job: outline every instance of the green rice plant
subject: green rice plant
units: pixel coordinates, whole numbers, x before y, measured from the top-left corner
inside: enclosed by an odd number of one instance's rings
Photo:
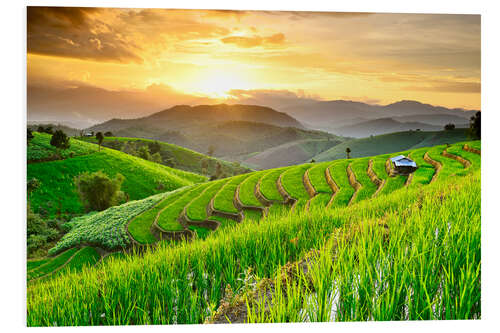
[[[195,221],[203,221],[208,218],[207,213],[207,206],[209,205],[210,201],[224,185],[228,181],[227,179],[224,179],[213,182],[210,182],[208,186],[201,192],[199,192],[199,195],[193,198],[193,200],[187,204],[186,209],[186,213],[188,218]]]
[[[430,158],[440,163],[441,163],[442,167],[438,175],[438,179],[446,179],[452,175],[456,175],[463,174],[464,166],[459,162],[453,159],[443,156],[442,153],[447,147],[446,145],[437,146],[433,147],[428,150],[428,154]]]
[[[286,168],[278,168],[271,171],[263,175],[260,181],[260,191],[265,198],[269,200],[281,202],[283,199],[277,188],[277,181],[281,173],[288,169]]]
[[[106,249],[115,249],[127,247],[130,242],[126,229],[126,225],[129,220],[149,209],[167,195],[166,193],[161,193],[141,200],[128,202],[120,206],[111,207],[103,211],[78,218],[70,221],[71,230],[66,234],[62,238],[54,247],[49,250],[49,254],[54,254],[74,246],[87,243],[96,245]]]
[[[155,219],[160,211],[166,207],[170,205],[178,199],[190,189],[188,188],[182,188],[175,191],[168,193],[165,198],[155,205],[150,209],[146,211],[132,219],[128,225],[128,230],[131,236],[138,242],[142,244],[152,244],[158,241],[151,233],[151,228],[153,224]]]
[[[481,157],[479,154],[473,153],[462,149],[464,148],[465,142],[462,142],[454,144],[447,148],[447,152],[459,156],[463,158],[471,163],[471,167],[475,169],[480,168],[481,164]]]
[[[304,173],[314,164],[305,164],[289,168],[282,174],[281,178],[281,182],[283,187],[288,194],[293,198],[299,200],[303,200],[307,201],[310,197],[304,185],[303,181]]]
[[[169,205],[163,209],[158,217],[157,223],[159,227],[166,231],[179,231],[185,228],[179,223],[178,219],[184,208],[187,205],[202,192],[205,188],[209,187],[209,183],[198,185],[184,192],[182,196]]]
[[[325,173],[326,169],[332,164],[331,160],[326,162],[318,163],[313,166],[309,169],[309,178],[312,185],[317,193],[321,193],[332,194],[332,190],[329,184],[327,183]]]
[[[100,254],[92,247],[88,246],[80,249],[62,269],[57,272],[57,274],[67,273],[69,271],[73,271],[80,272],[84,267],[88,267],[93,266],[98,262],[101,257]]]
[[[425,161],[423,157],[429,148],[419,148],[421,149],[412,150],[411,153],[410,158],[416,162],[418,169],[414,172],[412,180],[409,186],[410,187],[429,184],[433,176],[436,171],[433,166]]]
[[[63,214],[84,214],[84,208],[75,190],[74,177],[84,172],[95,172],[100,170],[113,178],[118,173],[122,174],[125,178],[120,189],[126,193],[131,200],[138,200],[157,193],[171,191],[178,188],[206,181],[206,177],[168,167],[117,151],[111,149],[103,148],[99,152],[58,161],[27,164],[27,179],[37,178],[42,185],[30,195],[30,204],[35,213],[45,209],[50,217],[56,215],[59,211]]]
[[[28,271],[27,275],[27,279],[30,280],[37,278],[39,278],[43,276],[51,273],[55,270],[59,268],[67,262],[78,250],[77,248],[73,248],[64,252],[53,258],[50,258],[50,260],[44,264],[32,270]]]
[[[481,150],[481,140],[476,140],[474,141],[470,141],[466,142],[469,146],[475,149]]]
[[[362,224],[366,221],[384,222],[390,226],[388,242],[381,229],[369,228],[339,247],[330,278],[338,288],[339,299],[331,308],[336,315],[336,320],[354,320],[388,318],[395,320],[402,317],[400,308],[408,309],[409,319],[442,318],[480,318],[480,284],[478,278],[480,271],[480,186],[480,173],[476,171],[464,177],[444,179],[424,187],[394,192],[385,196],[362,201],[352,206],[329,209],[318,208],[267,218],[266,223],[241,223],[212,234],[204,240],[161,245],[153,251],[147,251],[142,255],[104,263],[97,268],[87,268],[78,273],[68,273],[36,284],[29,288],[27,296],[27,326],[162,324],[202,323],[219,304],[227,284],[236,291],[244,286],[244,274],[251,266],[256,277],[272,277],[283,264],[300,260],[310,249],[320,249],[336,230],[354,221]],[[322,319],[329,308],[323,297],[323,310]],[[443,277],[443,288],[436,288],[439,277]],[[373,302],[373,294],[379,295],[380,302]],[[421,198],[420,205],[415,202],[415,197]],[[405,304],[404,292],[410,297]],[[397,272],[406,272],[403,279]],[[443,291],[441,299],[436,289]],[[318,301],[310,302],[317,308]]]
[[[264,172],[255,172],[250,174],[240,185],[239,198],[242,203],[247,206],[251,206],[258,207],[262,206],[262,204],[257,198],[254,191],[257,184],[260,178],[268,172],[266,171]]]
[[[354,190],[350,184],[347,174],[347,167],[352,160],[337,160],[328,167],[331,176],[339,188],[339,191],[335,195],[330,207],[339,207],[346,206],[349,202],[354,193]]]
[[[225,184],[217,193],[214,197],[213,205],[215,210],[237,214],[239,211],[234,205],[234,199],[237,187],[242,182],[250,175],[244,174],[229,178],[229,179]]]
[[[27,260],[27,271],[29,271],[35,269],[40,266],[45,264],[49,262],[53,258],[43,258],[41,259]]]
[[[388,175],[385,167],[387,160],[391,157],[397,156],[398,155],[405,154],[405,152],[399,152],[399,153],[380,155],[373,158],[373,169],[375,173],[379,179],[386,179],[385,183],[382,189],[380,190],[379,195],[385,195],[391,193],[396,190],[403,187],[406,181],[407,177],[408,176],[398,175],[391,177]]]
[[[211,233],[212,230],[199,226],[194,225],[190,225],[189,227],[188,225],[188,229],[196,233],[198,239],[204,239],[208,237]]]
[[[357,181],[363,186],[359,189],[354,202],[358,202],[365,199],[370,198],[376,191],[378,187],[372,182],[367,173],[368,167],[369,158],[364,158],[360,159],[354,159],[351,164],[351,168],[355,176]]]

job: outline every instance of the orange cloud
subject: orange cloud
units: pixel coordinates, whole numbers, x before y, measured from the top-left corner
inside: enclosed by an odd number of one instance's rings
[[[250,48],[259,46],[266,47],[272,47],[282,45],[285,43],[285,35],[282,33],[277,33],[267,37],[254,36],[250,37],[242,36],[233,36],[222,38],[221,41],[226,44],[233,44],[239,47],[244,48]]]

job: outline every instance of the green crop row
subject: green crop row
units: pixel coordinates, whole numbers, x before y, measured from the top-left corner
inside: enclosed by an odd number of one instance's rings
[[[27,272],[27,276],[28,280],[38,278],[51,273],[55,270],[59,268],[69,260],[78,250],[77,248],[73,248],[64,252],[53,258],[50,258],[45,264],[38,267]]]
[[[281,182],[283,187],[288,194],[293,198],[299,200],[309,200],[310,197],[304,185],[303,181],[304,173],[314,164],[304,164],[291,168],[287,169],[281,176]]]
[[[419,148],[421,149],[412,150],[411,153],[410,158],[416,162],[418,169],[414,173],[413,178],[411,182],[410,187],[421,185],[425,185],[429,184],[433,176],[436,171],[434,167],[430,164],[425,161],[423,157],[429,148]]]
[[[68,149],[57,151],[56,147],[50,145],[51,135],[44,133],[33,132],[34,138],[30,140],[27,146],[27,161],[34,161],[43,160],[52,157],[54,154],[59,153],[62,159],[75,156],[85,155],[97,152],[98,148],[93,145],[70,138],[70,146]]]
[[[233,202],[238,185],[246,179],[250,174],[244,174],[236,176],[230,178],[214,197],[214,201],[213,204],[215,209],[219,211],[227,212],[232,213],[238,213],[238,209],[235,207]]]
[[[329,161],[327,162],[318,163],[309,169],[309,178],[312,185],[317,193],[322,193],[331,194],[332,190],[329,184],[327,183],[325,173],[326,169],[333,163]]]
[[[360,159],[355,159],[351,164],[351,168],[354,174],[355,174],[356,180],[363,186],[359,189],[354,202],[358,202],[362,200],[370,198],[377,190],[377,186],[372,182],[367,173],[368,167],[369,158],[364,158]]]
[[[259,180],[262,176],[266,174],[266,172],[254,172],[242,182],[240,186],[239,197],[240,201],[245,205],[258,207],[263,205],[262,204],[255,195],[255,188]]]
[[[260,181],[260,191],[264,197],[270,200],[279,201],[283,201],[283,198],[279,192],[277,188],[277,181],[281,173],[285,171],[288,168],[277,168],[279,169],[274,169],[263,176]]]
[[[423,188],[414,188],[363,201],[352,206],[326,210],[322,208],[270,216],[264,224],[242,223],[213,234],[205,240],[197,240],[170,245],[161,245],[153,252],[146,251],[143,255],[104,263],[97,268],[83,270],[80,274],[69,273],[36,285],[27,292],[27,326],[178,324],[202,323],[219,305],[224,295],[223,290],[229,285],[235,292],[245,287],[248,268],[253,268],[250,277],[274,277],[279,269],[288,262],[299,260],[311,249],[321,249],[335,231],[353,221],[374,221],[376,226],[380,220],[389,225],[389,237],[386,242],[382,229],[363,229],[349,244],[341,242],[334,261],[329,255],[333,255],[329,248],[322,252],[323,257],[311,263],[311,273],[315,294],[307,289],[299,289],[299,299],[313,301],[309,306],[306,301],[298,306],[294,299],[289,299],[290,315],[297,314],[302,307],[308,315],[303,320],[345,320],[458,319],[480,318],[481,284],[479,278],[481,269],[480,242],[480,172],[467,176],[439,181]],[[274,308],[270,312],[282,317],[272,317],[272,321],[286,321],[286,313],[276,312]],[[336,318],[326,317],[334,306]],[[421,198],[420,204],[416,206],[415,197]],[[280,302],[274,302],[270,307],[278,306]]]
[[[184,192],[182,196],[173,202],[162,211],[158,217],[157,223],[159,227],[166,231],[179,231],[185,228],[179,223],[178,219],[183,210],[186,205],[199,195],[199,194],[204,188],[208,187],[211,183],[206,183],[201,185],[196,186],[189,190]]]
[[[464,170],[464,166],[459,162],[453,159],[443,156],[442,153],[447,147],[445,144],[440,146],[436,146],[428,150],[428,154],[430,158],[440,163],[441,163],[442,167],[438,175],[438,179],[446,179],[452,175],[456,175],[462,173]]]
[[[171,192],[160,202],[154,206],[150,209],[135,217],[128,225],[128,230],[132,237],[138,242],[142,244],[150,244],[154,243],[158,240],[152,235],[150,230],[153,224],[155,219],[160,211],[164,208],[171,204],[183,195],[188,188],[183,188],[172,192]]]
[[[222,187],[228,179],[225,179],[210,183],[212,184],[208,187],[190,202],[186,209],[186,213],[189,219],[196,221],[203,221],[207,219],[207,207],[210,201]]]
[[[130,242],[126,229],[127,222],[131,219],[150,208],[166,196],[166,193],[161,193],[141,200],[128,202],[120,206],[112,207],[104,211],[84,216],[71,223],[71,230],[66,234],[62,238],[54,247],[49,250],[49,254],[54,254],[74,246],[82,244],[93,244],[108,249],[114,249],[127,246]]]
[[[337,192],[332,202],[331,207],[339,207],[346,206],[350,200],[354,193],[354,188],[350,185],[347,173],[347,168],[351,160],[336,160],[328,169],[330,174],[335,182],[339,188],[338,194]]]

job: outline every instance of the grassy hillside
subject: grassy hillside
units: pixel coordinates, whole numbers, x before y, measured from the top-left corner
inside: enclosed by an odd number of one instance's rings
[[[68,149],[57,152],[56,147],[50,145],[51,135],[44,133],[33,132],[34,138],[29,141],[27,148],[27,162],[30,163],[52,160],[64,159],[71,157],[90,154],[97,151],[97,148],[74,139],[75,138],[70,138],[70,146]]]
[[[203,173],[202,163],[205,159],[208,167],[206,173],[212,176],[215,172],[217,161],[222,165],[222,172],[227,175],[230,176],[250,171],[252,170],[241,166],[237,163],[230,162],[215,158],[209,156],[177,145],[159,141],[156,142],[159,143],[161,148],[159,152],[162,158],[164,165],[169,165],[178,169],[201,174]],[[113,149],[122,150],[126,142],[135,142],[137,147],[138,148],[144,145],[154,144],[155,140],[139,138],[115,137],[105,137],[102,145]],[[80,140],[97,144],[97,140],[94,138],[77,138]]]
[[[439,147],[428,149],[432,159],[439,159],[443,168],[433,170],[440,175],[433,181],[417,176],[421,171],[427,173],[426,168],[418,169],[412,178],[424,181],[409,187],[384,173],[380,163],[393,154],[371,157],[377,177],[387,178],[386,185],[392,180],[389,191],[347,205],[346,196],[343,205],[326,207],[310,205],[309,212],[298,208],[285,215],[269,214],[264,223],[244,222],[211,234],[203,240],[158,246],[154,251],[146,251],[143,255],[111,260],[96,268],[86,268],[78,274],[70,273],[30,285],[27,297],[27,326],[158,324],[221,322],[250,322],[457,319],[481,318],[480,171],[480,159],[470,157],[470,164],[456,164],[455,156],[462,154],[464,142],[447,148],[452,155],[443,156]],[[259,193],[259,188],[278,201],[286,194],[306,201],[310,189],[306,178],[323,194],[351,187],[347,171],[349,165],[361,183],[366,185],[366,178],[359,176],[367,166],[363,160],[352,159],[294,166],[264,172],[256,184],[251,174],[243,182],[237,177],[215,182],[228,184],[208,196],[213,198],[218,193],[224,198],[233,193],[234,185],[239,184],[234,194],[247,183],[254,184],[259,202],[269,204]],[[274,297],[271,306],[262,307],[265,297]],[[196,209],[207,208],[205,197],[201,203]],[[322,172],[328,185],[330,190],[321,181]],[[336,181],[333,187],[329,175]],[[178,191],[188,193],[189,189],[182,189]]]
[[[324,161],[345,158],[346,154],[345,150],[349,147],[351,150],[351,157],[363,157],[395,152],[422,147],[428,147],[441,144],[458,142],[468,140],[467,129],[456,129],[451,131],[440,131],[434,132],[414,131],[400,132],[381,135],[360,139],[354,139],[342,142],[342,143],[313,157],[317,161]]]
[[[40,188],[33,192],[30,197],[31,206],[34,211],[43,213],[42,215],[54,216],[59,212],[71,215],[84,213],[83,208],[75,191],[74,177],[84,172],[93,172],[101,170],[113,178],[118,172],[126,178],[122,185],[122,189],[128,196],[130,200],[141,199],[157,193],[169,191],[196,183],[205,181],[207,177],[168,167],[138,158],[112,149],[102,148],[100,152],[96,151],[96,146],[82,141],[72,140],[72,146],[75,142],[75,147],[84,147],[84,150],[90,153],[61,160],[27,164],[27,179],[36,178],[41,182]],[[28,157],[31,153],[31,149],[36,146],[29,144],[28,149]]]
[[[257,169],[267,169],[304,163],[309,161],[315,156],[326,150],[327,150],[341,142],[340,140],[326,139],[311,139],[307,140],[303,140],[295,141],[274,147],[248,157],[241,162],[246,165],[250,165]]]
[[[379,196],[384,196],[405,187],[420,187],[438,179],[445,179],[451,176],[465,175],[480,167],[480,159],[479,155],[463,150],[464,143],[458,143],[448,147],[444,145],[407,151],[402,153],[414,155],[420,166],[410,177],[401,175],[391,176],[387,164],[389,158],[400,153],[387,154],[357,159],[328,161],[317,163],[310,163],[245,174],[192,186],[187,186],[171,193],[163,194],[109,209],[100,213],[76,218],[69,223],[79,227],[71,230],[49,253],[56,253],[79,244],[88,243],[110,250],[125,248],[134,243],[145,244],[156,243],[159,238],[180,238],[179,233],[188,238],[201,234],[207,235],[218,227],[246,221],[246,215],[255,219],[245,206],[254,206],[253,211],[262,212],[266,216],[266,211],[276,209],[275,206],[292,208],[299,211],[306,207],[330,208],[343,207]],[[456,156],[464,156],[470,164],[465,166],[454,159],[443,155],[444,149]],[[439,169],[423,160],[426,153],[440,165]],[[195,225],[196,233],[189,232]],[[370,164],[372,173],[368,173]]]

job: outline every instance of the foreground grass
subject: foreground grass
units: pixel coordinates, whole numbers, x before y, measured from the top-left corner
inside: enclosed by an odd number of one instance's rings
[[[412,319],[438,318],[474,318],[479,316],[480,283],[477,279],[480,263],[480,179],[479,171],[472,176],[451,178],[425,187],[397,191],[386,196],[364,201],[348,207],[332,209],[311,209],[307,214],[300,210],[284,215],[272,215],[263,222],[243,223],[212,234],[205,240],[176,244],[161,244],[155,252],[105,262],[97,268],[85,268],[78,274],[69,273],[44,282],[37,282],[29,288],[27,298],[27,326],[36,326],[201,323],[217,308],[227,284],[236,292],[246,284],[243,278],[248,268],[252,267],[254,274],[259,277],[272,277],[280,266],[299,259],[310,249],[320,249],[336,230],[355,221],[383,220],[394,231],[386,248],[382,247],[378,235],[370,242],[371,230],[363,231],[353,243],[353,251],[346,245],[340,253],[341,264],[335,266],[333,278],[339,280],[340,296],[337,308],[343,310],[334,320],[404,319],[401,309],[405,306]],[[329,291],[328,281],[332,281],[332,275],[326,274],[327,266],[319,266],[316,281],[321,299],[313,295],[310,310],[321,305],[322,311],[310,311],[309,320],[328,320]],[[443,297],[439,298],[436,289],[440,284]],[[373,295],[378,295],[379,302],[372,301]],[[403,227],[402,221],[412,221]],[[309,293],[300,291],[302,297]]]

